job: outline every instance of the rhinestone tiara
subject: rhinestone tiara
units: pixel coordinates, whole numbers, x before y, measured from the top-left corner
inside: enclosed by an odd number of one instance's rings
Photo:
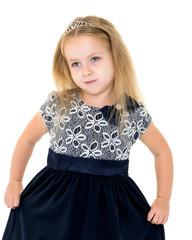
[[[69,25],[64,33],[63,32],[62,39],[63,39],[65,35],[71,31],[72,30],[79,27],[88,26],[95,27],[93,25],[87,22],[81,21],[73,21],[75,22],[71,22],[73,23]]]

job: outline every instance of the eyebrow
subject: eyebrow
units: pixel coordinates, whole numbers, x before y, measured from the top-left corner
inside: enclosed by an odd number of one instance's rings
[[[96,52],[94,53],[93,53],[87,56],[88,58],[98,54],[103,54],[103,52]],[[69,59],[68,63],[69,62],[78,61],[80,59]]]

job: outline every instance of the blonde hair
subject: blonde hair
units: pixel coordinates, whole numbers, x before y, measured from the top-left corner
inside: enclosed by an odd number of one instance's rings
[[[61,100],[64,99],[60,96],[64,96],[68,101],[71,99],[71,94],[73,94],[76,90],[80,90],[73,80],[71,76],[67,61],[65,56],[64,47],[67,41],[73,37],[83,35],[87,35],[97,37],[109,42],[114,63],[115,72],[114,83],[114,90],[116,103],[120,104],[122,107],[121,111],[126,113],[127,109],[127,95],[134,99],[138,102],[143,101],[142,95],[138,85],[136,76],[132,60],[128,50],[120,35],[112,23],[105,19],[100,17],[94,16],[87,16],[85,17],[78,17],[74,19],[71,23],[75,21],[82,21],[87,22],[93,25],[94,27],[90,26],[86,26],[80,27],[73,29],[66,34],[61,36],[57,45],[56,50],[54,55],[53,66],[53,75],[56,86]],[[116,120],[118,125],[120,125],[120,113],[116,118]],[[110,115],[109,122],[115,111],[114,108]],[[133,101],[134,108],[136,108],[135,102]]]

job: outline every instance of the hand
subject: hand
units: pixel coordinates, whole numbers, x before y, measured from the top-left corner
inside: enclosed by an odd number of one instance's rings
[[[147,219],[149,222],[150,220],[152,224],[165,224],[167,222],[169,214],[169,199],[164,197],[157,197],[151,206],[151,208],[148,214]]]
[[[16,180],[11,179],[8,184],[4,197],[4,201],[8,208],[14,209],[19,206],[20,202],[20,197],[21,193],[23,190],[23,188],[22,181]]]

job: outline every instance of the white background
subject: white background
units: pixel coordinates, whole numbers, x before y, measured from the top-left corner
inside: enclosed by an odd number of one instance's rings
[[[191,116],[191,111],[192,53],[192,38],[191,33],[192,13],[191,1],[181,0],[163,0],[105,1],[101,0],[61,1],[36,0],[30,1],[0,0],[0,90],[1,115],[0,120],[1,133],[0,140],[1,153],[0,182],[0,237],[2,236],[10,210],[4,205],[4,193],[9,177],[9,170],[12,155],[17,139],[29,121],[38,110],[50,91],[55,89],[52,77],[52,59],[58,39],[70,22],[77,16],[96,15],[110,20],[117,28],[127,45],[133,59],[139,83],[146,100],[148,111],[152,116],[154,122],[169,143],[173,153],[175,174],[169,221],[165,224],[166,236],[167,240],[188,239],[191,235],[191,203],[192,199],[191,188],[192,176],[191,171]],[[130,158],[130,175],[140,187],[150,204],[154,201],[156,190],[156,183],[153,156],[143,143],[139,141],[133,146]],[[49,136],[45,135],[37,144],[26,170],[23,182],[25,186],[37,172],[41,170],[46,164],[46,160],[49,144]]]

